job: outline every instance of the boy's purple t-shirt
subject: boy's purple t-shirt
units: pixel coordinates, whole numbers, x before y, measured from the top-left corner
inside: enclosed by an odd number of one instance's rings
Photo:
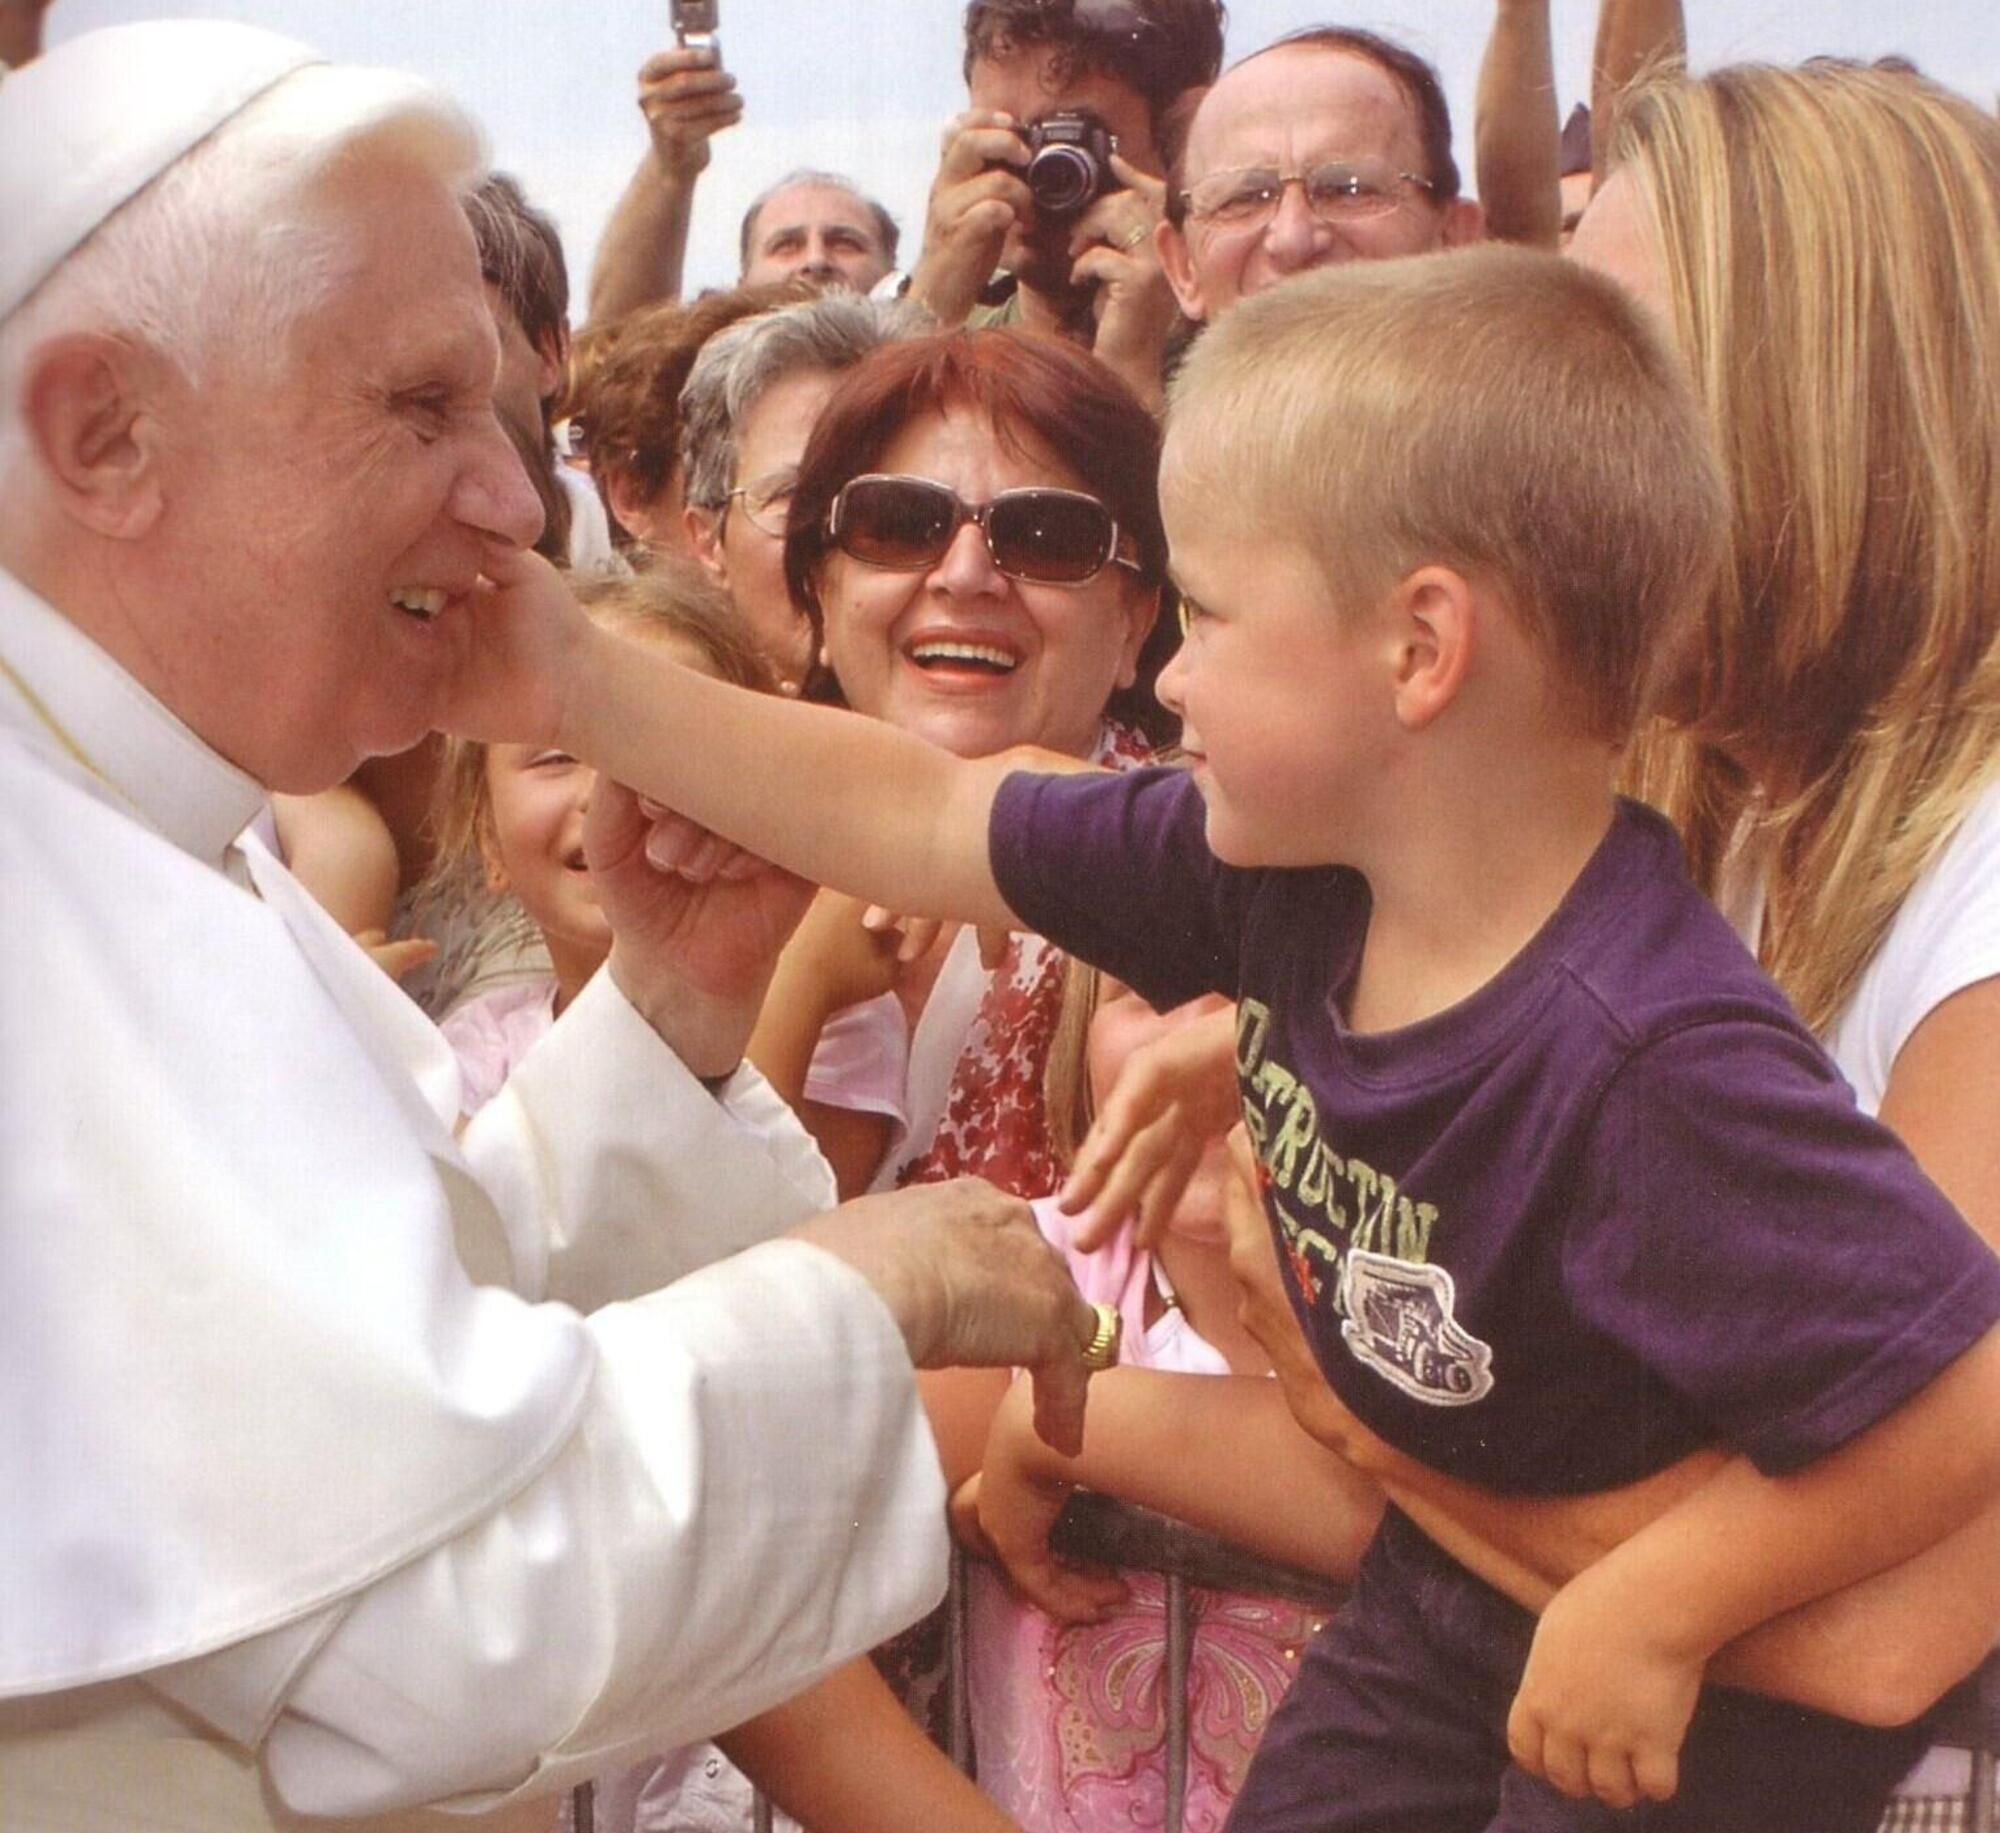
[[[1671,828],[1628,802],[1559,909],[1502,973],[1457,1007],[1395,1033],[1351,1035],[1339,1016],[1369,918],[1366,883],[1345,869],[1237,870],[1207,851],[1201,794],[1185,772],[1155,770],[1121,777],[1014,775],[1000,789],[989,838],[999,888],[1027,926],[1125,981],[1163,1011],[1211,989],[1237,998],[1239,1076],[1290,1294],[1329,1384],[1368,1427],[1423,1463],[1503,1492],[1583,1494],[1639,1479],[1705,1444],[1728,1442],[1773,1475],[1805,1465],[1896,1408],[2000,1319],[2000,1261],[1933,1187],[1893,1135],[1858,1111],[1838,1071],[1687,875]]]

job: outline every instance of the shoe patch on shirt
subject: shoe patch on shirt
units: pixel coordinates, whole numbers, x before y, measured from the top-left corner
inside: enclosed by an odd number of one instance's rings
[[[1493,1387],[1491,1347],[1463,1330],[1454,1319],[1455,1289],[1450,1273],[1441,1266],[1418,1264],[1359,1249],[1350,1249],[1345,1258],[1341,1284],[1342,1335],[1352,1354],[1415,1399],[1433,1406],[1464,1406],[1480,1401]]]

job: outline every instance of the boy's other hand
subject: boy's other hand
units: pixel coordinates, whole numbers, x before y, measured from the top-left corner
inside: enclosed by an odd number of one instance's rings
[[[1705,1660],[1666,1646],[1649,1632],[1647,1616],[1619,1586],[1596,1577],[1604,1568],[1593,1566],[1558,1592],[1542,1615],[1508,1722],[1508,1743],[1516,1764],[1573,1798],[1595,1797],[1614,1809],[1627,1809],[1642,1799],[1668,1800],[1678,1788],[1678,1754],[1702,1684]]]
[[[1132,1215],[1135,1244],[1150,1249],[1163,1236],[1211,1140],[1223,1136],[1241,1117],[1236,1073],[1234,1007],[1225,1004],[1207,1018],[1174,1029],[1132,1052],[1085,1138],[1057,1201],[1065,1215],[1091,1214],[1075,1235],[1076,1246],[1088,1252],[1103,1246]]]

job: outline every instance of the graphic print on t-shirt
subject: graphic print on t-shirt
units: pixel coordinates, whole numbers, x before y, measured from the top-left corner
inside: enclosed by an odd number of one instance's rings
[[[1322,1136],[1316,1105],[1303,1079],[1267,1054],[1271,1027],[1270,1007],[1247,997],[1238,1004],[1237,1058],[1247,1128],[1265,1176],[1260,1180],[1282,1236],[1282,1257],[1307,1304],[1316,1309],[1330,1290],[1343,1341],[1356,1360],[1414,1399],[1433,1406],[1454,1407],[1476,1403],[1493,1388],[1492,1350],[1455,1321],[1455,1288],[1449,1271],[1427,1263],[1437,1207],[1400,1192],[1394,1177],[1357,1158],[1335,1153]]]

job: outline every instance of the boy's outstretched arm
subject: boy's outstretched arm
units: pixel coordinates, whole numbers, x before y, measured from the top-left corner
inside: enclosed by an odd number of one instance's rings
[[[996,887],[988,856],[988,822],[998,785],[1021,765],[1012,755],[966,761],[897,729],[849,712],[745,692],[682,667],[657,650],[593,628],[565,712],[559,743],[607,774],[755,854],[812,881],[897,910],[1000,927],[1019,927]]]
[[[1996,1327],[1899,1409],[1801,1472],[1773,1479],[1735,1461],[1566,1585],[1544,1611],[1510,1721],[1510,1745],[1516,1760],[1572,1795],[1595,1794],[1614,1806],[1670,1797],[1677,1785],[1677,1754],[1707,1662],[1724,1645],[1783,1612],[1897,1566],[1968,1526],[2000,1494],[2000,1330]]]

